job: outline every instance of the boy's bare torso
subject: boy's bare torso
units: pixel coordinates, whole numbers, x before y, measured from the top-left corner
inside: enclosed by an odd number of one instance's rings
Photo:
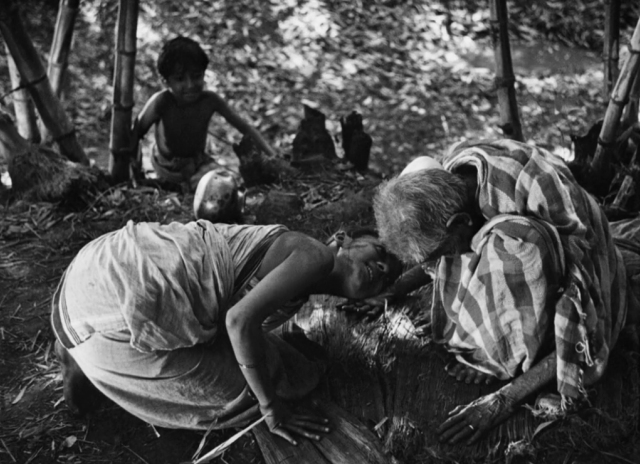
[[[155,130],[155,137],[158,150],[161,155],[167,159],[178,158],[193,158],[202,156],[205,150],[209,121],[218,108],[219,97],[212,91],[203,91],[197,102],[179,105],[170,91],[166,90],[158,94],[157,120]]]

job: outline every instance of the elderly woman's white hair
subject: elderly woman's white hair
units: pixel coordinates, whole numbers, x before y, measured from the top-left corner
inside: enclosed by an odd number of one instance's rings
[[[419,170],[440,169],[444,169],[441,163],[431,157],[427,156],[420,156],[411,161],[404,169],[400,174],[400,176],[414,172]]]
[[[467,201],[466,184],[461,177],[442,168],[442,165],[432,158],[420,157],[410,163],[402,173],[378,186],[373,205],[380,238],[390,251],[398,256],[406,263],[423,263],[443,242],[447,236],[447,223],[454,214],[464,210]]]

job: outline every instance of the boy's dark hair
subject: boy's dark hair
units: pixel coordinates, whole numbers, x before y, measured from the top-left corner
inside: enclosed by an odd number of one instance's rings
[[[205,71],[209,63],[209,58],[199,44],[195,41],[189,38],[182,36],[178,36],[164,44],[157,62],[157,68],[160,75],[166,79],[177,71],[192,68],[200,69]]]

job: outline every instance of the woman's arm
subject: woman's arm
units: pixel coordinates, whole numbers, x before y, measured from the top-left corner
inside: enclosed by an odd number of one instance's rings
[[[283,304],[303,294],[331,271],[333,264],[333,254],[320,243],[299,235],[284,234],[272,246],[276,251],[270,250],[264,260],[271,269],[249,293],[228,311],[226,318],[226,326],[235,355],[249,386],[258,400],[262,414],[267,416],[267,422],[271,431],[294,443],[292,432],[310,438],[319,439],[318,432],[323,432],[327,430],[325,421],[309,416],[290,413],[287,407],[276,395],[274,386],[269,375],[266,356],[266,345],[262,330],[262,322],[274,311]]]
[[[539,391],[556,378],[557,355],[555,351],[548,355],[526,372],[515,378],[508,384],[493,393],[481,397],[467,405],[460,405],[451,411],[447,420],[438,428],[439,440],[453,444],[466,440],[466,444],[473,444],[485,433],[506,420],[515,412],[515,408],[519,405],[529,396]]]
[[[271,146],[255,128],[247,122],[224,101],[221,97],[216,94],[213,94],[216,101],[216,111],[220,113],[227,121],[230,124],[244,135],[249,135],[259,147],[259,148],[272,157],[276,157],[276,152]]]

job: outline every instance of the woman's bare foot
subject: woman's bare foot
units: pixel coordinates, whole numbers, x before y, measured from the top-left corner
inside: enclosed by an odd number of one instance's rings
[[[104,397],[102,393],[94,386],[84,374],[67,349],[62,346],[58,340],[55,341],[54,349],[61,366],[63,382],[63,394],[65,401],[71,412],[75,416],[82,417],[98,408]]]
[[[495,376],[485,373],[464,364],[455,361],[448,364],[445,369],[450,376],[454,377],[459,381],[463,381],[467,384],[483,384],[488,385],[497,380]]]

